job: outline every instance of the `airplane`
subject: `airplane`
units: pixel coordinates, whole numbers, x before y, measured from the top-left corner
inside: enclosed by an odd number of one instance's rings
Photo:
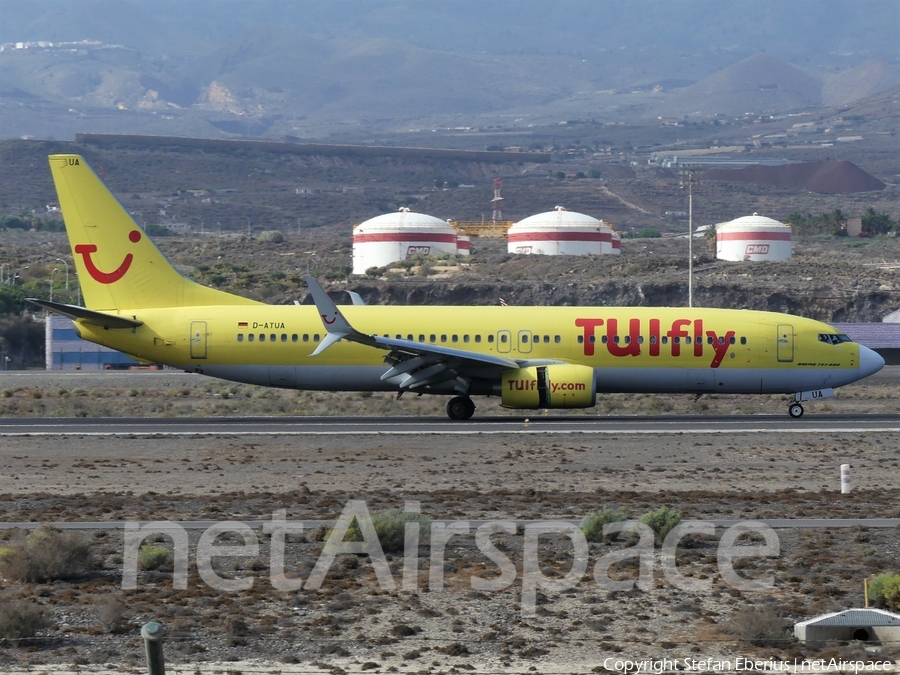
[[[469,420],[475,411],[474,396],[499,397],[501,406],[513,409],[569,409],[594,407],[599,393],[628,392],[704,394],[794,394],[787,413],[795,419],[803,415],[803,402],[831,397],[835,388],[855,382],[883,368],[883,358],[822,322],[781,313],[730,309],[625,307],[367,306],[355,295],[352,304],[338,306],[314,278],[305,276],[313,305],[269,305],[199,284],[180,275],[79,154],[54,154],[49,161],[83,293],[84,307],[32,299],[35,304],[73,319],[80,338],[121,351],[142,362],[162,364],[231,381],[301,390],[405,392],[448,396],[447,413],[452,420]]]

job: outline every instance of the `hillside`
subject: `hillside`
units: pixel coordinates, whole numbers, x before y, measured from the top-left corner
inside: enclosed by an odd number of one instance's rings
[[[781,166],[767,166],[753,165],[740,169],[711,169],[703,172],[703,179],[752,183],[781,188],[803,188],[814,192],[836,194],[844,194],[882,190],[886,187],[884,183],[861,169],[853,163],[844,161],[794,163]]]

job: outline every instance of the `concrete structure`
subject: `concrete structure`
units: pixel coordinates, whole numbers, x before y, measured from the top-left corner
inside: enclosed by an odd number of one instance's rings
[[[751,216],[747,216],[716,225],[717,258],[721,260],[738,261],[776,261],[791,258],[792,247],[790,226],[755,213]]]
[[[139,365],[137,361],[118,351],[80,339],[77,335],[72,320],[61,315],[49,314],[46,319],[45,329],[46,365],[47,370],[100,370],[116,368],[126,368]]]
[[[568,211],[563,207],[557,206],[555,210],[528,217],[517,223],[510,228],[507,235],[509,253],[520,254],[568,255],[609,254],[619,254],[621,242],[610,227],[601,220],[580,213]]]
[[[412,257],[417,254],[432,255],[439,253],[457,254],[458,250],[458,239],[456,230],[447,222],[431,216],[412,212],[407,208],[401,208],[398,212],[381,215],[366,221],[353,229],[353,274],[365,274],[366,270],[373,267],[382,267],[394,262]]]
[[[853,640],[891,642],[900,641],[900,616],[880,609],[865,608],[867,609],[850,609],[823,615],[795,624],[794,635],[798,640],[806,642],[844,641]]]

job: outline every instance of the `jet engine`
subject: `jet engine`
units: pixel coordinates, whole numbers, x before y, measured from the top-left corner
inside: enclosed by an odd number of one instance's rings
[[[583,408],[595,406],[596,397],[596,385],[593,368],[581,365],[561,364],[507,370],[502,375],[501,405],[508,408],[525,409],[550,408]]]

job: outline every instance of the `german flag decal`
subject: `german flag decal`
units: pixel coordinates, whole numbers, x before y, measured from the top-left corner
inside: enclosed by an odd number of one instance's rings
[[[246,328],[248,327],[248,323],[246,322],[238,322],[238,327],[241,328]]]

